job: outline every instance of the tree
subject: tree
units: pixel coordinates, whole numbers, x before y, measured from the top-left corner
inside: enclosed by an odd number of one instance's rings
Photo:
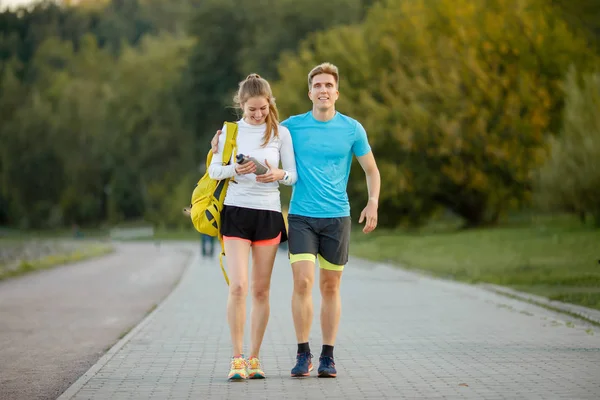
[[[264,0],[258,8],[255,3],[230,0],[204,0],[196,9],[189,27],[190,34],[196,41],[182,85],[187,88],[184,105],[186,121],[194,132],[198,143],[197,154],[204,156],[209,139],[225,120],[231,120],[238,117],[233,107],[232,100],[239,82],[254,71],[269,80],[277,79],[276,61],[282,53],[296,50],[300,42],[308,35],[340,24],[357,22],[361,17],[363,0],[331,0],[325,3],[318,0]]]
[[[297,55],[283,60],[280,66],[282,79],[276,90],[284,93],[299,92],[300,71],[307,71],[318,62],[331,61],[340,66],[342,75],[340,109],[359,119],[367,130],[374,152],[382,171],[383,189],[380,204],[384,224],[393,225],[405,221],[415,224],[421,222],[440,206],[462,217],[467,227],[494,223],[509,209],[529,202],[531,192],[531,173],[542,161],[547,134],[558,131],[563,98],[559,83],[570,62],[585,66],[592,60],[585,41],[570,31],[564,22],[539,1],[493,0],[482,2],[440,0],[436,2],[389,0],[375,5],[362,26],[338,28],[311,38]],[[349,184],[354,200],[362,204],[366,199],[363,180],[359,173]],[[289,112],[301,112],[296,96],[282,98],[282,108]]]
[[[576,68],[571,67],[565,81],[566,101],[563,128],[561,135],[551,139],[549,157],[547,161],[539,171],[538,190],[538,198],[543,205],[551,209],[578,213],[584,222],[587,215],[591,216],[596,225],[600,227],[600,150],[600,73],[578,74]]]
[[[162,205],[172,202],[171,193],[194,169],[193,157],[194,141],[191,132],[185,129],[177,97],[181,89],[178,85],[193,43],[189,38],[164,35],[154,38],[145,38],[137,49],[125,47],[115,70],[114,95],[109,107],[110,122],[112,135],[109,136],[112,172],[109,185],[112,205],[108,209],[121,211],[112,215],[113,220],[137,218],[150,215],[161,218],[153,223],[181,221],[181,207],[173,208],[161,216],[156,210],[166,211]],[[191,183],[188,195],[177,199],[181,206],[188,204],[192,189]],[[155,198],[154,194],[163,194],[167,197]],[[161,186],[163,190],[149,189]]]
[[[230,108],[225,108],[232,105],[232,97],[238,82],[241,78],[237,70],[238,61],[238,50],[243,46],[242,38],[239,32],[244,29],[244,18],[237,8],[238,1],[233,0],[207,0],[202,3],[194,14],[190,27],[190,34],[195,40],[182,81],[185,119],[189,128],[195,133],[195,155],[204,154],[210,137],[221,127],[224,120],[230,120],[236,116]],[[199,157],[196,162],[200,162]]]
[[[591,45],[595,48],[597,52],[600,52],[600,2],[593,0],[550,0],[551,4],[556,7],[559,12],[563,13],[565,20],[576,30],[582,30],[589,39]]]
[[[15,149],[17,139],[18,123],[16,118],[17,110],[25,104],[26,93],[19,80],[16,74],[18,67],[18,61],[14,59],[9,62],[5,63],[0,70],[0,121],[3,121],[0,125],[0,203],[2,203],[2,210],[0,213],[0,224],[18,224],[16,209],[20,208],[14,196],[15,187],[12,185],[15,183],[12,178],[12,170],[14,163],[18,160],[19,156]]]
[[[184,223],[180,210],[189,200],[193,185],[193,138],[184,126],[181,113],[181,77],[192,43],[181,31],[182,21],[178,21],[197,0],[190,0],[171,8],[167,14],[161,12],[169,2],[162,0],[121,1],[111,0],[104,3],[67,5],[44,2],[27,9],[0,12],[0,195],[0,223],[23,227],[63,226],[72,223],[89,225],[102,223],[107,217],[113,222],[148,217],[152,222],[173,224]],[[176,31],[174,35],[147,35],[162,29]]]

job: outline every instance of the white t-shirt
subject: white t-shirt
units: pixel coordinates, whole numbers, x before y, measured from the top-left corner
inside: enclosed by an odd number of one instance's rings
[[[235,159],[230,165],[222,166],[222,154],[226,136],[226,126],[222,127],[222,132],[219,137],[218,152],[214,154],[208,171],[211,178],[219,180],[233,177],[236,183],[230,182],[224,202],[227,205],[262,210],[281,211],[281,206],[279,188],[279,182],[263,183],[256,182],[256,174],[237,175],[235,171]],[[273,134],[270,140],[266,146],[262,147],[263,138],[266,128],[266,124],[256,125],[249,124],[243,120],[238,121],[237,146],[236,154],[242,154],[254,157],[263,163],[266,158],[271,167],[279,167],[281,161],[282,169],[289,173],[289,179],[286,184],[291,185],[295,183],[297,179],[295,160],[291,136],[288,129],[278,124],[278,135],[276,139]]]

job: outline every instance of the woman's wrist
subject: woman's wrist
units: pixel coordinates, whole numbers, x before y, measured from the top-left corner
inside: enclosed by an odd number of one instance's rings
[[[289,185],[290,180],[291,178],[289,172],[282,170],[283,171],[283,175],[279,181],[280,182],[285,183],[283,184]]]

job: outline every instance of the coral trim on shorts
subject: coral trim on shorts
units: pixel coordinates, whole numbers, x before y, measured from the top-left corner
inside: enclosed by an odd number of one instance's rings
[[[223,236],[223,240],[225,241],[230,240],[240,240],[249,243],[254,246],[265,246],[276,245],[280,244],[281,240],[281,233],[279,233],[277,237],[270,239],[262,240],[251,242],[250,240],[242,238],[230,236]]]

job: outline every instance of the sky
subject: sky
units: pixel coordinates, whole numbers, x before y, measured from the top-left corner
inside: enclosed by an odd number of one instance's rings
[[[37,0],[0,0],[0,9],[10,8],[14,8],[19,6],[37,2]]]

